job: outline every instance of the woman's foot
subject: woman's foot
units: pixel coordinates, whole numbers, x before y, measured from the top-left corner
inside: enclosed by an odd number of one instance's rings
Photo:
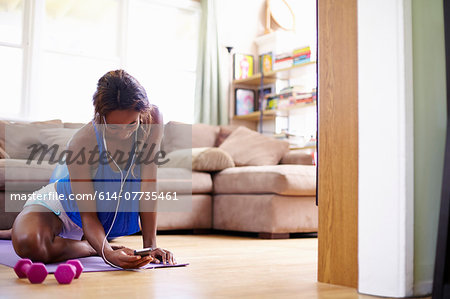
[[[11,239],[11,229],[7,230],[0,230],[0,239],[12,240]]]

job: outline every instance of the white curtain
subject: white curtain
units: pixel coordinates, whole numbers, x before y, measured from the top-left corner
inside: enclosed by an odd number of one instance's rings
[[[200,30],[199,53],[196,80],[195,101],[194,114],[196,123],[203,123],[215,125],[227,124],[228,120],[227,90],[226,86],[227,82],[227,69],[222,69],[223,61],[226,66],[226,56],[224,62],[220,53],[222,52],[219,43],[216,13],[216,0],[201,0],[202,10],[202,17]]]

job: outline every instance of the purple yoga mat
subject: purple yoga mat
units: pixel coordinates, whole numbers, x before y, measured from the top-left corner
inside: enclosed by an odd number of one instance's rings
[[[95,272],[110,271],[114,271],[123,270],[112,267],[104,262],[102,258],[97,256],[89,257],[79,258],[80,262],[83,264],[84,268],[83,272]],[[15,252],[13,248],[11,240],[0,240],[0,264],[10,267],[14,267],[17,262],[20,258]],[[161,264],[155,264],[151,263],[139,269],[151,269],[155,268],[176,267],[185,266],[190,263],[179,263],[175,265]],[[57,266],[62,263],[54,263],[52,264],[46,264],[46,267],[49,273],[55,273]]]

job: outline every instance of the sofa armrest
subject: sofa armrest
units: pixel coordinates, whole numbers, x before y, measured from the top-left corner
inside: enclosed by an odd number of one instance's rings
[[[301,149],[291,150],[286,154],[283,157],[280,162],[280,164],[286,164],[307,165],[314,165],[314,160],[313,156],[315,149],[311,148],[307,148],[309,149]]]

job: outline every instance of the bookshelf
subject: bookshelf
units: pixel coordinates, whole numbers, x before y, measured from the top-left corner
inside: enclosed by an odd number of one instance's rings
[[[245,79],[233,80],[233,84],[238,85],[242,85],[259,86],[261,83],[261,78],[265,84],[263,85],[268,84],[275,83],[276,80],[287,80],[290,78],[302,75],[303,74],[308,71],[307,68],[309,66],[315,66],[316,62],[312,61],[287,68],[285,68],[263,73],[264,74],[258,73]]]
[[[236,87],[244,86],[248,88],[257,89],[259,86],[262,91],[264,85],[275,83],[278,80],[289,80],[295,77],[299,77],[315,71],[316,67],[316,61],[312,61],[276,70],[272,70],[268,72],[258,73],[248,78],[237,80],[233,80],[233,85]],[[254,122],[259,122],[259,132],[262,132],[262,122],[265,120],[275,120],[276,117],[281,116],[285,116],[289,117],[289,111],[317,105],[314,101],[313,103],[300,103],[290,106],[272,110],[260,110],[244,115],[234,115],[232,120]]]
[[[315,106],[317,104],[314,102],[312,103],[299,103],[288,107],[271,110],[264,110],[263,113],[263,120],[272,119],[273,119],[277,116],[288,116],[285,114],[291,110],[303,108],[311,106]],[[256,111],[246,115],[241,115],[237,116],[235,115],[233,119],[240,120],[252,121],[256,121],[260,120],[260,111]]]

